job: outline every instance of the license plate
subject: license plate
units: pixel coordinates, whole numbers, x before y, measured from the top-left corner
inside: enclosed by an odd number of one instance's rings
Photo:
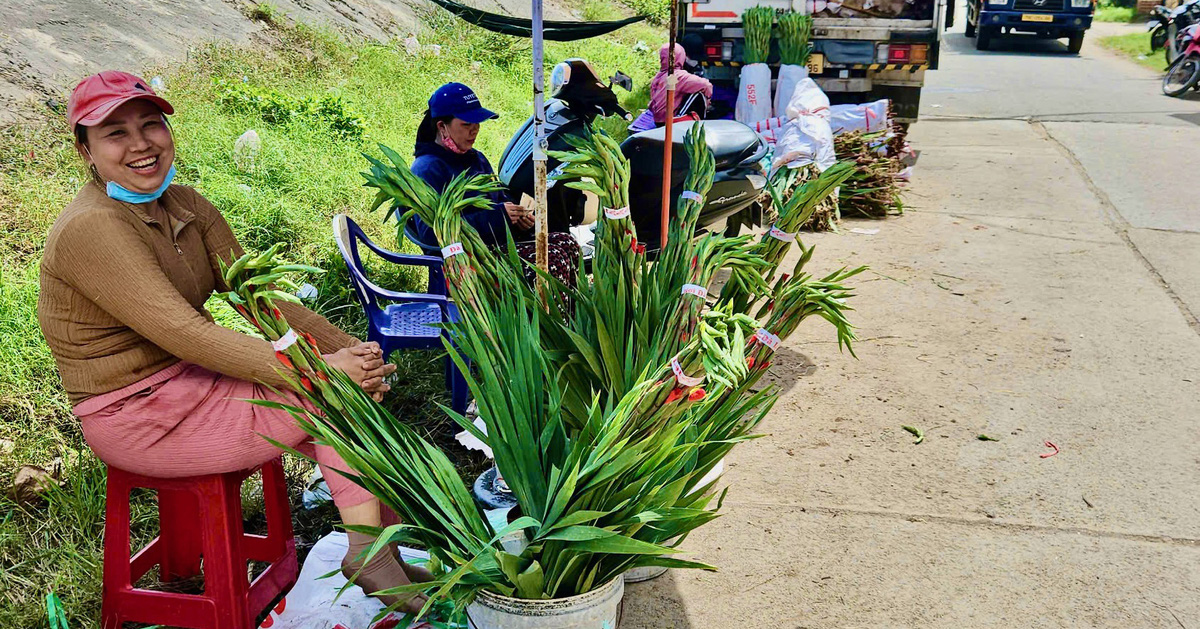
[[[1021,19],[1026,22],[1037,22],[1048,23],[1053,22],[1053,15],[1031,14],[1022,14]]]
[[[819,75],[823,73],[824,69],[824,62],[825,62],[823,54],[815,53],[810,55],[807,65],[807,68],[810,75]]]

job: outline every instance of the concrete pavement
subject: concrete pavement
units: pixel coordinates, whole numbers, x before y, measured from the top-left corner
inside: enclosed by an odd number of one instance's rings
[[[1200,627],[1200,448],[1196,423],[1200,401],[1200,286],[1192,277],[1199,261],[1194,177],[1160,187],[1150,183],[1187,170],[1187,147],[1200,140],[1200,103],[1161,96],[1154,74],[1088,45],[1080,57],[1067,55],[1063,44],[1022,42],[984,55],[966,47],[959,23],[927,94],[911,140],[922,152],[904,218],[846,225],[879,228],[879,235],[825,234],[807,236],[817,247],[813,271],[867,263],[874,269],[858,281],[859,361],[838,353],[828,326],[814,322],[790,340],[773,376],[785,393],[762,429],[771,435],[734,451],[725,479],[731,487],[722,519],[691,537],[685,546],[697,558],[722,567],[716,574],[675,571],[655,582],[628,586],[624,628],[715,627]],[[904,424],[923,428],[926,442],[915,446]],[[1061,447],[1059,455],[1042,459],[1047,439]],[[813,375],[800,376],[806,358],[818,366]]]

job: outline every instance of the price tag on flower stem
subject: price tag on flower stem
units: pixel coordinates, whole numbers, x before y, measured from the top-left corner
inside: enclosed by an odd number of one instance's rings
[[[702,383],[704,379],[703,377],[693,377],[687,376],[677,359],[673,359],[671,365],[672,370],[677,380],[680,385],[689,387],[696,386]]]
[[[298,340],[297,335],[294,330],[289,328],[287,332],[282,337],[271,343],[275,351],[281,352],[286,350]]]
[[[755,333],[754,338],[773,351],[777,350],[781,342],[781,339],[775,335],[760,327]]]
[[[691,295],[699,297],[703,299],[707,297],[708,292],[706,288],[702,286],[694,284],[684,284],[681,293],[684,295]]]
[[[604,212],[605,217],[609,219],[616,220],[630,217],[630,211],[628,206],[615,209],[605,207]]]
[[[796,237],[794,234],[790,234],[773,225],[768,232],[768,236],[784,242],[794,242]]]
[[[703,196],[696,192],[688,190],[685,190],[680,194],[680,198],[684,200],[690,200],[698,202],[703,202],[704,198]]]
[[[444,259],[448,259],[456,255],[466,253],[462,243],[458,242],[447,246],[441,249],[442,253]]]

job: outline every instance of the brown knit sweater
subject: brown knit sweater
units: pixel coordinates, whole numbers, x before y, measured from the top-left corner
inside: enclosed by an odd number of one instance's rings
[[[182,360],[237,378],[286,386],[275,370],[279,365],[269,342],[216,325],[203,304],[214,291],[228,290],[219,272],[218,255],[227,262],[244,253],[222,214],[196,191],[185,186],[171,185],[158,202],[131,204],[110,199],[97,183],[88,183],[58,217],[48,235],[41,266],[38,317],[72,404],[127,386]],[[293,303],[279,306],[294,328],[311,333],[325,353],[353,345],[358,342],[315,313]]]

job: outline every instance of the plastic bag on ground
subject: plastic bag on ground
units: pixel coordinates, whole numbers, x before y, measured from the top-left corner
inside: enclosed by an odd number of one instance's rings
[[[888,118],[889,102],[888,98],[869,103],[850,105],[836,105],[831,108],[830,125],[835,135],[853,131],[874,132],[879,131],[887,127],[890,122]]]
[[[374,624],[370,621],[385,607],[378,600],[367,596],[359,587],[351,586],[339,598],[336,593],[347,581],[340,573],[341,561],[347,551],[348,543],[345,533],[334,532],[319,540],[307,556],[295,586],[271,612],[260,626],[265,629],[402,629],[399,625],[400,614],[391,614]],[[402,547],[400,551],[403,559],[408,562],[428,559],[428,553]],[[420,623],[412,628],[429,628],[428,624]],[[330,572],[336,572],[333,576],[323,579],[319,577]]]
[[[779,73],[776,83],[773,105],[773,111],[776,116],[784,116],[800,81],[808,78],[808,70],[804,66],[785,64],[780,67]]]
[[[735,107],[735,119],[745,124],[751,124],[772,117],[771,88],[771,71],[768,65],[764,63],[756,63],[743,66],[740,75],[738,96]]]

